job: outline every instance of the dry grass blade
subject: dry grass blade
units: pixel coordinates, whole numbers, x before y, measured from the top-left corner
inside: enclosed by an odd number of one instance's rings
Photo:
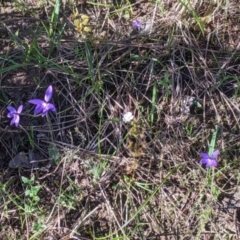
[[[12,3],[8,2],[1,3],[0,24],[1,39],[0,44],[0,79],[0,144],[0,239],[45,240],[102,239],[220,239],[239,239],[239,234],[239,147],[240,79],[239,56],[239,4],[237,0],[199,1],[178,0],[164,1],[76,1],[72,0],[58,1],[23,1],[17,0]],[[28,101],[32,99],[44,99],[45,90],[50,84],[54,87],[53,95],[49,103],[54,104],[57,111],[49,113],[47,118],[33,114],[33,107]],[[217,127],[219,129],[214,148],[220,151],[217,168],[206,169],[200,165],[201,153],[208,153],[212,135]],[[9,126],[8,105],[16,107],[23,105],[24,109],[20,116],[20,127]],[[19,153],[23,153],[25,161],[32,160],[36,167],[26,169],[17,164],[15,169],[8,169],[10,160],[18,161]],[[132,26],[136,19],[142,26],[138,32]],[[130,114],[131,120],[125,120],[125,114]]]

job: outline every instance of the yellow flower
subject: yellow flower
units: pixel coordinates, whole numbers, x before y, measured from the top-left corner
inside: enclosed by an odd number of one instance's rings
[[[79,32],[87,32],[85,33],[91,32],[91,28],[87,26],[86,26],[89,22],[89,16],[85,15],[81,15],[81,17],[80,17],[81,19],[75,19],[74,22],[75,29]]]
[[[81,17],[83,25],[87,25],[89,22],[89,16],[85,15],[81,15]]]
[[[81,32],[83,28],[83,24],[82,23],[79,19],[75,19],[74,21],[74,25],[77,31],[80,32]]]
[[[84,26],[83,31],[89,33],[87,32],[91,32],[91,29],[89,27],[85,27]]]

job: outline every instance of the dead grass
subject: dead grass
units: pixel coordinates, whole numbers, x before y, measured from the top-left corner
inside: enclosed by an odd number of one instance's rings
[[[52,27],[49,23],[55,2],[30,1],[26,4],[22,1],[16,1],[13,9],[13,3],[5,3],[0,17],[1,45],[0,139],[1,143],[0,170],[0,235],[1,239],[57,239],[61,240],[82,239],[239,239],[239,170],[239,79],[239,15],[238,1],[156,1],[144,1],[131,1],[63,2],[57,27],[50,36],[45,32]],[[54,102],[58,110],[57,115],[50,115],[50,121],[40,118],[32,118],[32,106],[26,102],[31,98],[42,97],[46,88],[51,83],[54,87]],[[219,167],[209,172],[199,165],[200,152],[208,152],[212,134],[217,125],[219,129],[215,148],[220,150]],[[30,149],[40,161],[38,169],[8,169],[8,162],[21,151],[28,153]],[[92,32],[86,36],[76,33],[71,15],[76,7],[80,13],[89,15]],[[21,121],[22,128],[10,128],[5,106],[11,103],[15,105],[24,104],[25,108]],[[154,22],[150,35],[132,33],[133,19]],[[61,155],[55,165],[49,165],[49,147],[53,143]],[[131,124],[121,122],[122,114],[132,111],[136,120]],[[198,108],[188,102],[192,96],[203,106]],[[34,180],[24,185],[23,177]],[[40,186],[39,191],[34,193],[35,186]],[[27,190],[32,192],[32,196],[26,195]]]

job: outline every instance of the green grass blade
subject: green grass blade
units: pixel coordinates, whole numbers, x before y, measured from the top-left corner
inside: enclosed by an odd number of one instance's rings
[[[209,148],[210,146],[209,151],[209,155],[212,155],[214,151],[216,140],[218,128],[216,126],[216,128],[212,136],[211,142]]]

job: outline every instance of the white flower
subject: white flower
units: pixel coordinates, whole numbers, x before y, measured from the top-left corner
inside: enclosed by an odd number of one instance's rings
[[[125,122],[129,122],[134,119],[134,117],[132,113],[133,112],[128,112],[124,114],[122,119],[124,123]]]

